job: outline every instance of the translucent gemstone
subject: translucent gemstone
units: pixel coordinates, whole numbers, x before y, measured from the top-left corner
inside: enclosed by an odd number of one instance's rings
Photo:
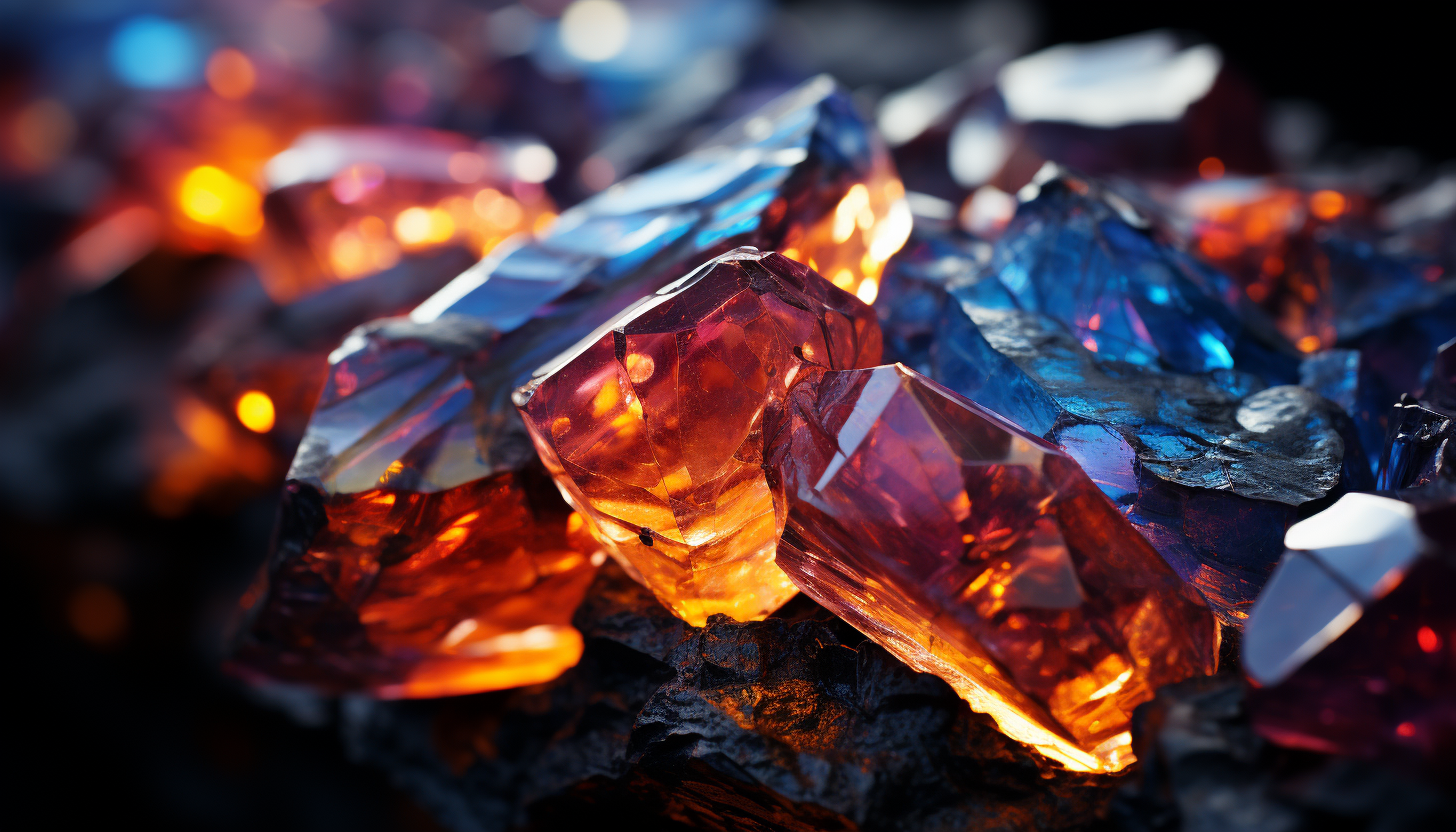
[[[518,179],[513,163],[518,145],[499,141],[475,142],[462,135],[418,128],[395,126],[310,130],[266,164],[265,175],[269,189],[264,201],[266,235],[260,250],[261,273],[271,296],[284,301],[339,283],[390,270],[417,287],[412,303],[421,301],[460,270],[514,234],[531,231],[555,217],[554,205],[541,186]]]
[[[372,490],[326,497],[305,484],[290,483],[284,502],[285,518],[275,553],[243,600],[244,612],[229,663],[231,670],[249,678],[307,684],[329,692],[365,691],[387,698],[453,695],[547,681],[577,662],[583,639],[569,623],[596,571],[590,541],[580,539],[582,523],[555,496],[546,477],[506,473],[431,493]]]
[[[713,256],[743,244],[775,249],[797,233],[804,262],[836,262],[831,250],[851,241],[820,243],[810,230],[835,221],[839,207],[859,187],[869,205],[854,212],[852,237],[873,249],[851,269],[852,287],[859,292],[908,231],[896,224],[904,200],[883,201],[897,192],[887,155],[844,93],[822,76],[782,95],[680,159],[615,185],[563,214],[542,238],[494,252],[417,308],[409,317],[376,322],[353,333],[330,357],[329,377],[289,473],[290,479],[313,487],[330,499],[382,490],[404,498],[460,489],[498,475],[520,476],[541,465],[509,394],[542,366],[636,301]],[[335,513],[318,532],[327,540],[352,539],[353,515]],[[345,560],[379,557],[378,545],[359,546],[339,555]],[[561,609],[540,607],[542,624],[560,621]],[[268,585],[269,594],[290,592],[287,576]],[[271,650],[293,649],[286,640],[268,642]],[[565,509],[535,516],[564,519]],[[306,629],[289,631],[305,639]]]
[[[1259,685],[1249,693],[1249,706],[1256,731],[1277,743],[1331,753],[1389,757],[1443,765],[1456,745],[1456,615],[1449,601],[1456,588],[1456,571],[1450,564],[1450,552],[1422,555],[1422,549],[1440,548],[1418,531],[1417,509],[1405,503],[1365,494],[1351,494],[1324,512],[1289,529],[1289,552],[1252,613],[1243,644],[1245,672]]]
[[[1050,165],[1040,173],[993,252],[987,271],[1012,295],[1014,307],[1045,314],[1061,323],[1078,341],[1100,357],[1191,373],[1241,367],[1272,383],[1295,380],[1297,371],[1293,349],[1271,330],[1252,325],[1237,314],[1238,294],[1230,279],[1202,265],[1165,239],[1128,201],[1092,181],[1080,179]]]
[[[1003,731],[1073,769],[1115,771],[1131,763],[1129,724],[1133,709],[1162,685],[1215,670],[1219,628],[1205,603],[1181,581],[1067,454],[900,364],[830,373],[792,387],[786,414],[769,435],[768,455],[787,495],[791,514],[777,561],[800,588],[914,667],[943,676],[976,710],[991,714]]]
[[[1265,388],[1255,377],[1242,373],[1182,374],[1098,358],[1053,320],[1021,311],[985,308],[959,299],[959,286],[945,306],[931,354],[934,379],[1070,453],[1179,574],[1201,591],[1226,624],[1238,626],[1280,556],[1284,530],[1298,518],[1299,507],[1351,487],[1369,487],[1370,476],[1362,455],[1346,456],[1345,449],[1359,445],[1346,416],[1334,406],[1305,388],[1287,385]]]
[[[871,366],[881,360],[880,332],[871,309],[805,267],[780,255],[744,248],[725,254],[634,306],[540,372],[515,398],[538,450],[568,501],[582,513],[600,543],[679,616],[698,627],[717,612],[743,621],[764,617],[797,592],[772,559],[784,521],[783,496],[769,487],[763,468],[763,422],[781,407],[786,388],[807,369]]]

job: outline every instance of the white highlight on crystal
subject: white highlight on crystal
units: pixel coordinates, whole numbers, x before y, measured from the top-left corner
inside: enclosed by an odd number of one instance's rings
[[[1204,97],[1212,87],[1224,61],[1217,47],[1203,44],[1180,50],[1177,39],[1169,32],[1157,31],[1085,45],[1069,44],[1052,47],[1009,63],[998,76],[998,86],[1011,115],[1020,122],[1056,121],[1108,128],[1137,123],[1174,121],[1182,117],[1188,106]]]

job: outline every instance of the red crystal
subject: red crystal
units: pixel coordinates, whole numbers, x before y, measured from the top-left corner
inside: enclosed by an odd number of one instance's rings
[[[679,616],[699,626],[714,612],[745,620],[764,617],[797,592],[772,560],[784,520],[782,496],[769,489],[762,467],[762,425],[765,411],[779,407],[786,389],[808,364],[842,368],[873,365],[880,360],[881,339],[873,310],[806,267],[777,254],[744,247],[714,259],[688,277],[637,304],[548,367],[518,393],[516,401],[539,452],[569,501],[584,514],[599,542]]]
[[[991,714],[1003,731],[1076,770],[1118,770],[1131,762],[1129,724],[1132,710],[1158,687],[1215,668],[1219,635],[1212,614],[1065,453],[900,364],[830,373],[792,388],[784,420],[770,432],[768,456],[786,491],[791,514],[777,561],[800,588],[911,665],[946,679],[977,710]]]
[[[583,643],[570,621],[595,573],[589,540],[580,539],[581,520],[564,506],[543,478],[506,472],[433,494],[374,490],[323,498],[307,486],[293,483],[284,509],[305,516],[298,503],[318,499],[324,517],[316,517],[317,530],[299,529],[298,545],[290,546],[290,529],[284,528],[277,552],[245,599],[244,625],[230,665],[245,676],[308,684],[331,691],[366,689],[382,697],[442,696],[548,681],[578,661]]]

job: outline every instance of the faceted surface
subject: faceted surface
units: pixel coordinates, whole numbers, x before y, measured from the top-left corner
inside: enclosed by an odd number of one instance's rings
[[[1252,690],[1249,704],[1257,731],[1277,743],[1332,753],[1405,758],[1437,765],[1449,777],[1451,753],[1456,747],[1456,609],[1450,601],[1456,591],[1456,569],[1439,557],[1418,557],[1398,585],[1381,598],[1357,607],[1358,617],[1341,635],[1276,686]]]
[[[745,248],[725,254],[631,308],[540,372],[515,398],[537,448],[568,500],[587,518],[589,527],[603,546],[681,618],[700,627],[711,614],[723,613],[739,620],[762,618],[797,592],[772,560],[785,517],[782,496],[770,489],[763,470],[763,421],[781,406],[787,387],[806,370],[872,366],[881,360],[880,331],[871,309],[805,267],[777,254]]]
[[[1428,402],[1419,402],[1404,396],[1391,410],[1390,429],[1380,461],[1376,482],[1378,489],[1393,490],[1422,486],[1442,479],[1456,481],[1456,410],[1447,410]]]
[[[1202,265],[1162,237],[1125,199],[1092,181],[1081,179],[1049,164],[1023,194],[1023,202],[995,248],[986,272],[1011,293],[1013,307],[1049,315],[1098,356],[1189,374],[1238,367],[1257,373],[1269,383],[1296,380],[1293,352],[1274,332],[1254,325],[1238,314],[1236,289],[1226,277]]]
[[[1291,526],[1284,539],[1288,550],[1252,610],[1243,636],[1242,655],[1245,672],[1259,685],[1273,685],[1284,680],[1314,654],[1339,637],[1360,615],[1361,607],[1385,595],[1400,582],[1420,554],[1423,544],[1414,508],[1406,502],[1368,494],[1346,494],[1329,509]]]
[[[270,294],[283,302],[334,284],[402,266],[409,280],[420,286],[414,302],[424,299],[458,272],[442,271],[449,263],[417,262],[417,257],[447,248],[462,248],[478,259],[514,233],[529,232],[555,217],[554,205],[540,185],[520,180],[512,163],[517,147],[503,141],[476,143],[461,135],[408,126],[312,130],[299,137],[292,146],[270,160],[264,172],[270,189],[264,200],[267,233],[260,254],[261,271]]]
[[[1071,454],[1181,576],[1202,592],[1226,624],[1238,626],[1282,552],[1283,531],[1299,517],[1300,507],[1348,487],[1369,487],[1369,472],[1360,455],[1346,457],[1345,448],[1359,443],[1343,412],[1308,390],[1291,386],[1266,387],[1242,372],[1187,376],[1098,358],[1048,318],[1021,312],[985,308],[952,298],[945,308],[933,354],[933,376],[954,390],[1036,434],[1058,444]]]
[[[560,502],[541,473],[530,475],[502,474],[431,494],[375,490],[327,497],[301,482],[288,485],[275,553],[243,600],[244,613],[228,665],[246,678],[306,684],[330,692],[361,690],[386,698],[453,695],[547,681],[577,662],[583,641],[569,622],[596,570],[589,541],[568,539],[581,533],[581,521]]]
[[[788,236],[834,220],[839,205],[860,185],[871,202],[868,213],[855,208],[853,234],[887,258],[908,230],[870,231],[886,223],[898,200],[876,215],[875,202],[895,188],[883,180],[878,195],[869,186],[889,169],[886,154],[840,90],[821,77],[775,99],[685,157],[617,185],[563,214],[543,238],[498,252],[451,283],[406,318],[378,322],[356,331],[331,356],[329,377],[288,476],[330,496],[383,490],[405,496],[455,489],[497,474],[516,475],[540,464],[509,396],[542,366],[631,304],[716,254],[744,243],[778,248]],[[325,531],[333,540],[350,536],[351,519],[331,516]],[[797,254],[805,260],[831,262],[832,255],[805,243]],[[378,557],[378,551],[363,546],[356,556]],[[287,592],[286,580],[270,585],[270,592]],[[542,609],[543,623],[557,612]],[[855,288],[869,284],[856,275]]]
[[[1131,763],[1129,724],[1132,711],[1161,685],[1215,670],[1219,627],[1208,609],[1123,518],[1070,456],[900,364],[830,373],[794,386],[785,418],[770,435],[769,460],[783,480],[791,511],[778,562],[801,588],[912,666],[944,677],[977,710],[990,714],[1005,733],[1073,769],[1116,771]]]

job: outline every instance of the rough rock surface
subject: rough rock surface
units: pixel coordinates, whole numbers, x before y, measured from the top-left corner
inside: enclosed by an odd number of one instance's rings
[[[342,707],[345,734],[355,756],[383,767],[454,830],[578,828],[617,815],[644,829],[1075,829],[1101,824],[1108,798],[1126,778],[1075,774],[1048,767],[1032,751],[1002,736],[987,717],[973,713],[949,686],[933,676],[915,673],[809,600],[800,598],[768,620],[741,624],[716,615],[701,629],[676,620],[616,566],[604,567],[574,622],[588,640],[579,666],[549,684],[467,697],[387,703],[357,697]]]

